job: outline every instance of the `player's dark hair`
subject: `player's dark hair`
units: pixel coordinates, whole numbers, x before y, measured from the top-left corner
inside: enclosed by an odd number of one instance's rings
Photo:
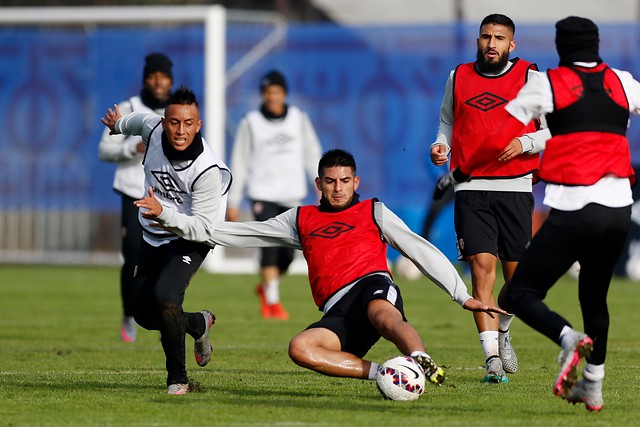
[[[490,24],[503,25],[510,29],[515,36],[515,25],[513,21],[508,16],[501,14],[490,14],[483,19],[480,25],[480,29],[485,25]]]
[[[196,96],[192,90],[184,86],[181,86],[172,93],[167,101],[167,105],[193,105],[199,110],[200,108],[199,103],[197,100]]]
[[[356,174],[356,163],[354,158],[352,154],[345,150],[341,149],[332,149],[325,152],[322,156],[319,162],[318,169],[318,176],[322,178],[324,169],[332,167],[348,167],[352,168],[354,175]]]

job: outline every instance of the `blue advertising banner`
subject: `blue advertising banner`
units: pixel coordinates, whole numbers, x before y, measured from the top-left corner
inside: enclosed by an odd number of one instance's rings
[[[436,179],[445,169],[431,166],[427,151],[437,132],[440,104],[447,75],[457,64],[474,60],[477,26],[461,25],[344,28],[332,24],[290,25],[284,41],[227,88],[227,153],[231,147],[236,125],[246,112],[260,105],[258,86],[260,76],[273,67],[285,73],[289,83],[289,102],[307,111],[325,148],[345,148],[355,153],[362,182],[360,193],[365,197],[379,197],[418,231]],[[84,209],[102,213],[119,212],[119,200],[110,189],[115,165],[99,161],[96,149],[104,126],[98,121],[108,107],[140,92],[142,85],[142,71],[145,55],[158,51],[166,53],[174,62],[174,87],[187,84],[201,99],[204,92],[204,30],[199,24],[157,28],[95,27],[80,29],[20,27],[0,27],[0,151],[0,210]],[[640,61],[638,57],[639,25],[602,25],[600,30],[602,55],[611,66],[629,70],[640,78]],[[514,55],[537,63],[542,70],[557,65],[553,24],[537,26],[519,26],[516,36],[517,46]],[[634,159],[640,158],[640,126],[632,124],[629,135]],[[226,38],[254,43],[243,27],[229,25]],[[229,68],[242,54],[242,43],[229,45],[226,62]],[[446,234],[451,235],[449,223]]]

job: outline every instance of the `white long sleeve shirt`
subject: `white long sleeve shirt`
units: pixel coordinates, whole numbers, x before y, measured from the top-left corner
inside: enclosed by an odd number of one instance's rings
[[[475,178],[470,181],[458,184],[454,187],[455,191],[465,190],[488,191],[509,191],[532,192],[532,177],[530,174],[522,177],[499,179],[485,179]],[[455,70],[451,70],[445,86],[445,91],[440,110],[440,122],[436,140],[430,145],[445,145],[449,152],[451,148],[451,141],[453,130],[454,117],[453,102],[453,87]],[[551,136],[550,132],[546,127],[546,122],[543,116],[541,118],[541,130],[518,137],[523,147],[523,153],[536,154],[544,149],[546,141]],[[505,69],[495,75],[501,75],[510,69],[512,63],[509,61]],[[528,80],[538,73],[534,70],[528,70]]]
[[[382,238],[392,247],[409,259],[419,268],[421,272],[462,306],[467,299],[471,298],[463,281],[452,264],[435,246],[410,230],[404,222],[381,202],[375,202],[374,207],[374,218],[380,229]],[[297,208],[292,208],[280,215],[265,221],[237,222],[223,222],[218,224],[210,243],[233,247],[275,247],[282,246],[298,249],[302,249],[297,223]],[[327,311],[339,298],[331,298],[323,309]],[[340,297],[347,292],[339,292]]]
[[[245,192],[250,199],[272,202],[289,207],[298,206],[307,194],[307,182],[305,174],[313,187],[322,148],[315,131],[307,114],[296,107],[292,105],[283,119],[265,119],[258,110],[249,112],[239,124],[234,141],[230,163],[234,176],[234,182],[229,194],[229,208],[239,208]]]
[[[544,204],[552,208],[565,211],[573,211],[578,210],[590,203],[595,203],[609,207],[621,207],[633,204],[632,194],[628,178],[621,178],[613,176],[605,176],[593,185],[587,186],[568,186],[553,184],[546,184]],[[554,111],[553,95],[548,77],[546,72],[539,72],[532,76],[519,92],[516,98],[507,104],[506,110],[519,121],[525,124],[536,118]],[[640,82],[636,81],[629,72],[612,69],[619,77],[629,102],[629,111],[633,114],[640,115]],[[591,67],[598,65],[594,63],[575,63],[576,66]]]
[[[206,169],[191,185],[183,187],[190,192],[191,203],[188,209],[178,209],[172,204],[159,200],[164,208],[158,219],[160,223],[174,235],[191,241],[206,242],[210,240],[214,233],[217,222],[223,218],[226,202],[223,194],[227,191],[230,179],[230,175],[223,162],[217,161],[219,167],[213,167]],[[132,113],[122,117],[116,123],[116,132],[131,135],[141,135],[146,144],[149,144],[152,132],[157,133],[163,132],[160,126],[161,116],[141,113]],[[155,246],[165,243],[173,238],[169,236],[155,236],[145,232],[144,237],[147,242]],[[191,160],[172,163],[176,170],[185,170],[192,162]],[[203,139],[205,150],[210,150],[207,144]],[[148,168],[156,167],[145,162]]]

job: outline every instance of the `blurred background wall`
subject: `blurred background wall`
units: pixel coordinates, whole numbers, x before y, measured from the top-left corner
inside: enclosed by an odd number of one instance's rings
[[[487,13],[500,12],[511,16],[517,25],[515,55],[537,63],[541,70],[557,65],[553,22],[570,14],[588,16],[600,25],[601,53],[607,63],[640,76],[638,1],[622,0],[599,1],[521,2],[343,0],[186,2],[193,5],[220,4],[230,9],[277,12],[286,26],[278,42],[229,83],[226,90],[225,143],[229,153],[238,120],[250,109],[259,107],[258,79],[270,68],[280,69],[289,79],[289,102],[307,110],[325,149],[339,147],[354,152],[362,178],[361,195],[380,198],[419,233],[437,176],[445,172],[428,162],[428,148],[436,135],[441,100],[447,75],[458,63],[473,61],[479,22]],[[174,87],[183,84],[192,87],[201,99],[204,95],[204,30],[201,23],[182,24],[169,21],[153,25],[0,25],[0,150],[0,262],[66,262],[117,263],[119,199],[110,189],[115,165],[99,161],[96,149],[103,127],[99,119],[108,107],[141,91],[144,56],[153,51],[165,52],[174,61]],[[226,28],[226,65],[229,70],[257,44],[274,31],[274,25],[229,21]],[[444,212],[430,239],[452,259],[456,258],[450,212]],[[131,6],[132,2],[3,1],[0,6]],[[640,126],[632,124],[629,134],[634,159],[640,159]],[[170,5],[176,2],[134,2],[138,5]]]

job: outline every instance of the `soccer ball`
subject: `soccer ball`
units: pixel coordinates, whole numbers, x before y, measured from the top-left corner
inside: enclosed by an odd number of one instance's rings
[[[406,356],[397,356],[386,361],[378,367],[376,374],[376,380],[378,388],[384,398],[390,400],[410,401],[418,399],[424,390],[425,384],[425,376],[422,368],[413,358]]]
[[[399,277],[406,279],[410,281],[416,281],[422,278],[423,276],[422,272],[413,264],[413,262],[403,256],[399,256],[395,264],[395,271]]]

